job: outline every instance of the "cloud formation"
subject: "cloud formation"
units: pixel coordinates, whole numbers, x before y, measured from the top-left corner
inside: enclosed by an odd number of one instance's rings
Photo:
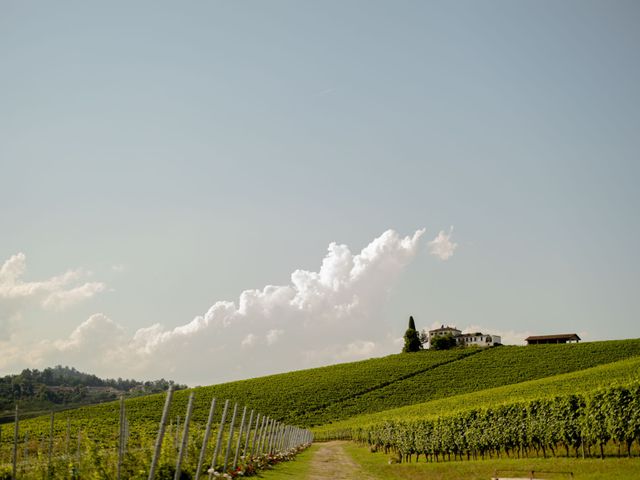
[[[450,227],[450,230],[448,234],[444,231],[440,231],[436,238],[429,242],[428,246],[431,254],[441,260],[445,261],[452,257],[458,245],[457,243],[451,241],[451,237],[453,232],[453,227]]]
[[[66,338],[36,342],[27,348],[14,349],[0,361],[0,368],[15,363],[18,354],[33,367],[64,363],[102,375],[147,378],[165,377],[192,384],[208,384],[271,373],[378,356],[397,351],[396,339],[386,326],[382,313],[390,291],[398,277],[418,252],[424,229],[403,237],[393,230],[386,231],[356,254],[346,244],[330,243],[318,271],[294,270],[286,285],[268,285],[261,289],[243,291],[236,301],[217,301],[203,314],[186,323],[170,328],[155,323],[128,334],[123,326],[102,313],[94,314],[71,332]],[[38,282],[22,282],[26,262],[23,255],[16,255],[4,264],[0,274],[0,298],[26,297],[37,300],[42,308],[60,309],[89,298],[104,289],[104,284],[96,282],[78,283],[83,274],[78,270]],[[431,253],[445,260],[452,256],[457,245],[451,241],[451,233],[440,232],[428,245]]]
[[[69,270],[62,274],[47,279],[35,281],[27,281],[23,280],[26,270],[26,256],[23,252],[12,256],[4,262],[0,268],[0,341],[8,335],[11,325],[20,319],[24,310],[30,307],[35,307],[47,310],[63,310],[88,299],[105,290],[106,286],[103,282],[85,282],[81,280],[89,275],[81,269]]]
[[[241,293],[237,301],[217,301],[202,315],[185,324],[172,328],[166,328],[157,323],[138,330],[127,337],[122,326],[102,314],[94,315],[74,330],[67,339],[41,343],[39,359],[43,362],[60,362],[70,357],[79,358],[86,352],[90,352],[78,366],[102,374],[153,377],[163,376],[190,383],[210,383],[282,371],[350,360],[387,353],[388,334],[381,319],[381,312],[393,283],[416,254],[424,230],[418,230],[412,235],[403,237],[389,229],[355,255],[345,244],[331,243],[318,271],[294,270],[288,284],[279,286],[269,285],[260,290],[247,290]]]

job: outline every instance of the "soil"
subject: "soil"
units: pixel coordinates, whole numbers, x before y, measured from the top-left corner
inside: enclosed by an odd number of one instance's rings
[[[311,460],[310,473],[307,480],[351,480],[355,479],[362,480],[375,480],[365,473],[358,464],[354,462],[348,454],[344,450],[342,446],[348,442],[340,441],[333,441],[320,444],[320,448],[316,452]]]

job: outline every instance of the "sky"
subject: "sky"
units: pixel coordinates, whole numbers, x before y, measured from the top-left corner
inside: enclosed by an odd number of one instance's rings
[[[35,2],[2,1],[0,9],[0,374],[61,364],[109,377],[168,378],[195,386],[399,352],[410,314],[420,329],[445,324],[502,335],[504,343],[522,343],[527,334],[578,333],[585,341],[639,337],[640,231],[640,161],[640,5],[633,1],[275,1],[265,2]]]

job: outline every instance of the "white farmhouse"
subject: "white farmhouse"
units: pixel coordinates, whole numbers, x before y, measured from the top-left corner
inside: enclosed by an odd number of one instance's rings
[[[485,334],[479,332],[474,333],[468,333],[460,335],[456,338],[458,345],[475,345],[484,347],[485,346],[493,346],[501,344],[501,337],[497,335]]]
[[[431,346],[432,340],[440,336],[449,335],[456,339],[457,345],[469,346],[474,345],[482,347],[487,347],[499,345],[501,344],[501,337],[497,335],[487,334],[479,332],[463,334],[458,328],[442,325],[441,327],[428,332],[429,345]]]

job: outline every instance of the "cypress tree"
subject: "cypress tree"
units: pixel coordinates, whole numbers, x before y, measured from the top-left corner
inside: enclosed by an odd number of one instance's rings
[[[404,346],[402,351],[405,353],[416,352],[422,349],[422,344],[420,340],[419,335],[416,329],[414,320],[412,316],[410,316],[408,328],[405,333],[404,338]]]

